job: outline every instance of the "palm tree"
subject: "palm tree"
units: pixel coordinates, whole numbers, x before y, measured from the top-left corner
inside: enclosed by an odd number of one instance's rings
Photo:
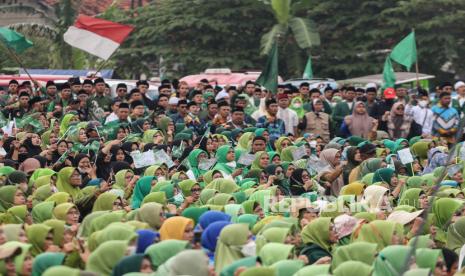
[[[320,44],[320,38],[314,22],[308,18],[298,16],[296,15],[309,7],[309,0],[303,0],[298,1],[288,0],[262,0],[262,2],[270,5],[276,18],[277,22],[269,31],[262,36],[261,41],[261,53],[266,54],[269,52],[276,38],[285,43],[297,44],[298,47],[302,49],[307,49],[313,46],[316,46]]]
[[[44,38],[51,43],[51,48],[49,53],[50,67],[63,69],[76,68],[76,69],[83,68],[86,62],[85,54],[81,51],[73,48],[64,42],[63,35],[69,27],[73,24],[76,17],[80,2],[80,0],[60,0],[54,5],[55,15],[48,23],[21,23],[9,25],[8,27],[24,34],[28,36]]]

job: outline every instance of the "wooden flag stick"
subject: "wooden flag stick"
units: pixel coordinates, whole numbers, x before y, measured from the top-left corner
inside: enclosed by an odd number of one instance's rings
[[[415,64],[416,80],[417,89],[420,88],[419,73],[418,56],[418,54],[417,55]],[[412,32],[416,31],[414,30],[416,29],[412,28]],[[415,40],[415,45],[416,43],[416,42]],[[416,36],[415,39],[416,40]],[[418,53],[418,51],[416,52]]]
[[[7,46],[5,46],[10,54],[13,58],[26,73],[32,82],[35,83],[35,81],[24,66],[22,62],[18,56]]]

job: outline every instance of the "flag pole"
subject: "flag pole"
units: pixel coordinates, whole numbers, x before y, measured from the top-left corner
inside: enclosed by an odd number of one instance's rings
[[[415,65],[416,77],[416,81],[417,89],[420,88],[419,76],[419,72],[418,57],[418,53],[417,55]],[[415,30],[416,29],[412,28],[412,32],[415,32]],[[416,42],[415,43],[416,45]]]
[[[35,81],[27,70],[24,66],[22,62],[18,56],[7,46],[5,44],[5,47],[9,53],[13,58],[26,73],[31,81],[34,83],[35,83]]]

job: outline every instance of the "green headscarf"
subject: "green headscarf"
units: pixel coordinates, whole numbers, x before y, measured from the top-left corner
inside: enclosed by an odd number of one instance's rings
[[[228,204],[224,206],[224,209],[225,213],[231,216],[231,222],[236,223],[237,221],[238,216],[243,213],[243,206],[240,204]]]
[[[328,275],[329,273],[330,268],[330,264],[324,264],[318,265],[312,264],[314,265],[309,265],[302,268],[294,274],[294,276],[298,276],[317,275]]]
[[[45,225],[52,228],[53,238],[53,243],[58,246],[62,246],[63,242],[63,236],[65,229],[65,222],[60,220],[54,219],[50,219],[42,223]]]
[[[447,236],[447,240],[446,244],[447,248],[448,248],[454,251],[458,254],[465,243],[465,217],[460,217],[456,222],[452,224],[448,227]]]
[[[59,134],[61,138],[69,128],[71,119],[78,115],[74,114],[66,114],[61,121],[60,125],[60,129]]]
[[[372,269],[371,265],[366,265],[368,264],[358,261],[347,261],[334,270],[333,271],[333,275],[336,276],[350,276],[354,275],[365,276],[370,276],[372,271]]]
[[[415,156],[419,158],[422,163],[424,159],[425,160],[428,159],[428,155],[429,145],[431,142],[421,141],[415,143],[411,146],[412,152]]]
[[[130,172],[134,172],[131,170],[119,170],[115,175],[115,183],[113,184],[113,188],[117,188],[123,190],[125,190],[126,186],[126,173]]]
[[[10,208],[14,206],[14,202],[15,194],[18,189],[15,185],[10,185],[6,186],[0,187],[0,212],[5,212]]]
[[[58,172],[58,177],[56,185],[58,191],[67,193],[74,199],[78,199],[83,196],[83,194],[78,186],[73,186],[70,182],[70,178],[73,173],[76,169],[77,168],[71,167],[65,167]]]
[[[52,218],[53,214],[52,212],[55,207],[55,202],[41,202],[33,207],[31,213],[33,220],[34,223],[41,223],[47,220]]]
[[[34,182],[34,187],[38,188],[43,186],[46,185],[50,184],[52,175],[44,175],[46,176],[41,176],[37,178]]]
[[[154,178],[154,176],[145,176],[143,177],[142,177],[137,181],[133,191],[131,202],[131,206],[134,210],[135,209],[139,208],[145,196],[147,196],[150,192],[152,188],[152,182]]]
[[[247,132],[243,134],[242,135],[239,139],[237,147],[238,149],[246,151],[249,151],[251,147],[251,141],[252,141],[254,137],[254,133],[252,132]]]
[[[260,252],[264,245],[271,242],[278,243],[284,243],[287,237],[290,233],[291,228],[272,227],[262,231],[264,232],[256,236],[256,246],[257,252]]]
[[[112,270],[115,265],[125,256],[128,245],[127,241],[107,241],[99,246],[95,251],[91,253],[86,264],[86,270],[97,273],[102,276],[108,276],[112,274]]]
[[[13,172],[16,171],[13,167],[9,166],[2,166],[4,167],[0,167],[0,176],[7,176]]]
[[[223,145],[217,149],[216,154],[215,156],[217,160],[217,164],[215,165],[213,169],[220,170],[220,171],[229,175],[232,174],[232,173],[235,168],[228,166],[227,163],[229,162],[226,158],[228,153],[232,147],[228,145]]]
[[[146,144],[151,143],[153,143],[153,139],[156,134],[159,133],[164,139],[164,135],[162,131],[160,130],[152,129],[151,129],[144,131],[144,133],[142,138],[142,142]]]
[[[50,185],[45,185],[38,188],[33,192],[32,196],[33,202],[33,206],[45,200],[53,194],[53,192]]]
[[[433,204],[432,210],[434,215],[433,220],[434,225],[435,225],[441,229],[446,230],[448,224],[456,211],[463,207],[463,203],[459,200],[450,198],[438,198]]]
[[[206,156],[207,154],[204,150],[200,149],[193,149],[195,150],[191,151],[187,158],[190,166],[190,168],[194,174],[194,175],[196,179],[200,176],[206,173],[208,171],[200,169],[199,166],[198,159],[200,154],[204,153]]]
[[[166,241],[161,241],[155,244],[150,245],[145,251],[145,254],[149,256],[151,260],[153,270],[157,270],[158,267],[164,263],[169,259],[185,249],[189,246],[189,242],[180,240],[164,240]]]
[[[409,177],[406,183],[408,188],[421,188],[422,185],[424,181],[422,177],[420,176],[412,176],[410,177]]]
[[[400,275],[405,262],[410,252],[410,247],[401,245],[393,245],[385,248],[380,252],[374,262],[373,268],[374,272],[373,271],[373,276],[385,276]]]
[[[287,260],[294,249],[294,245],[292,245],[280,243],[271,242],[263,246],[258,255],[260,258],[264,266],[270,266],[278,261]]]
[[[160,217],[160,213],[163,209],[163,205],[153,202],[148,202],[150,203],[145,203],[141,208],[137,210],[135,217],[136,220],[147,223],[151,228],[156,230],[160,228],[162,224],[162,217]]]
[[[7,214],[12,218],[12,222],[15,223],[25,223],[26,218],[29,213],[26,205],[16,205],[7,210]]]
[[[303,261],[299,260],[282,260],[275,263],[270,267],[276,269],[276,275],[279,276],[291,276],[303,267],[304,267],[304,265]]]
[[[400,200],[398,204],[401,205],[407,205],[415,207],[416,209],[420,209],[420,205],[419,198],[420,194],[423,192],[422,189],[418,188],[410,188],[403,193]]]
[[[332,270],[334,270],[345,262],[350,261],[359,261],[371,266],[376,256],[377,252],[377,246],[375,243],[363,242],[355,242],[350,244],[337,247],[334,252],[332,256]]]
[[[215,196],[208,200],[207,204],[210,205],[216,205],[223,206],[229,204],[231,200],[235,199],[234,198],[231,194],[223,193],[219,193],[215,195]]]
[[[301,236],[304,244],[308,244],[312,243],[319,246],[328,252],[331,252],[331,242],[329,239],[329,233],[331,221],[331,218],[325,217],[321,217],[312,221],[302,229]]]
[[[216,189],[203,189],[200,195],[200,203],[203,205],[207,204],[208,200],[214,197],[218,192]]]
[[[98,232],[100,233],[96,237],[96,241],[97,249],[101,245],[108,241],[116,240],[121,241],[126,241],[129,245],[133,241],[137,239],[138,235],[135,232],[134,228],[122,223],[113,223],[102,230]]]
[[[44,245],[46,240],[47,235],[52,231],[52,228],[43,224],[34,224],[26,228],[26,235],[27,233],[28,242],[32,245],[31,252],[32,256],[36,256],[45,251]]]
[[[253,228],[253,227],[257,222],[259,218],[258,215],[252,214],[242,214],[244,215],[240,215],[237,219],[237,223],[243,223],[248,225],[250,230],[251,229]]]
[[[112,212],[107,212],[100,215],[92,220],[90,224],[90,228],[88,234],[89,235],[94,232],[97,231],[104,229],[107,226],[114,222],[121,222],[125,216],[127,214],[123,211],[114,211]]]
[[[23,268],[24,261],[26,257],[30,251],[31,245],[15,241],[9,241],[1,246],[1,247],[6,249],[13,248],[21,248],[21,253],[14,258],[14,264],[16,272],[16,275],[25,275]],[[0,272],[5,275],[6,275],[6,269],[4,272],[4,262],[2,261],[3,264],[1,265],[2,267]]]
[[[368,159],[362,162],[360,166],[360,176],[363,176],[369,173],[373,173],[377,170],[381,168],[381,165],[383,161],[381,158],[370,158],[372,159]],[[375,181],[373,180],[373,182],[377,182]]]
[[[288,137],[282,136],[283,137],[279,137],[275,142],[276,153],[281,154],[282,150],[283,150],[282,145],[281,147],[282,142],[287,141],[285,140],[289,141],[290,144],[292,144],[292,142]],[[271,156],[270,158],[270,162],[272,160]]]
[[[266,167],[267,166],[263,167],[260,165],[260,160],[262,155],[263,155],[268,153],[264,151],[260,151],[256,153],[255,154],[255,158],[251,166],[251,169],[257,169],[264,170]]]
[[[133,254],[135,255],[126,256],[121,259],[113,269],[112,274],[113,276],[117,276],[128,275],[135,272],[139,273],[141,269],[141,265],[145,256],[143,255],[145,254]]]
[[[384,248],[387,246],[391,245],[393,235],[395,234],[403,238],[403,227],[401,224],[390,221],[376,220],[364,225],[363,225],[357,237],[353,237],[355,241],[363,241],[378,244],[378,251]]]
[[[227,193],[231,194],[239,190],[240,188],[241,187],[237,186],[235,182],[229,179],[227,179],[219,178],[214,180],[204,188],[209,189],[214,189],[221,193]]]
[[[300,96],[298,97],[294,97],[291,101],[289,108],[297,113],[299,119],[302,119],[305,115],[305,110],[303,106],[303,100]]]
[[[282,150],[280,155],[282,163],[283,162],[293,162],[294,160],[293,154],[292,153],[298,148],[295,146],[288,146]]]
[[[184,210],[183,210],[181,215],[184,217],[192,219],[194,221],[194,225],[196,225],[201,215],[209,210],[209,208],[205,207],[189,207]]]
[[[395,176],[395,172],[394,169],[390,168],[380,168],[382,169],[377,169],[375,173],[372,181],[374,182],[372,183],[381,182],[387,184],[390,186],[391,186],[391,179],[394,174]]]
[[[237,250],[237,246],[245,245],[248,241],[249,237],[249,227],[245,224],[230,224],[223,228],[218,239],[216,248],[215,253],[215,272],[220,273],[222,269],[229,265],[235,261],[244,257],[240,250]]]
[[[40,276],[50,267],[62,265],[65,258],[65,253],[47,252],[39,255],[34,259],[32,270],[32,276]]]
[[[53,215],[54,215],[56,219],[64,221],[66,221],[67,215],[72,208],[79,209],[72,203],[65,202],[67,203],[62,203],[56,206],[53,211]]]
[[[198,185],[198,184],[196,181],[189,179],[181,181],[179,184],[178,184],[181,189],[184,196],[186,196],[186,197],[191,195],[191,190],[193,186]]]
[[[92,211],[112,211],[113,209],[114,202],[119,198],[116,194],[108,192],[107,192],[100,194],[94,203]]]
[[[67,203],[71,200],[71,196],[68,193],[64,192],[56,192],[58,193],[54,193],[44,201],[49,202],[55,202],[56,205]]]
[[[364,175],[361,180],[361,182],[367,185],[372,185],[373,183],[373,181],[374,173],[369,173],[365,175]]]
[[[415,256],[415,261],[416,265],[420,268],[428,268],[432,270],[430,271],[435,271],[437,260],[438,262],[439,257],[442,257],[442,253],[441,249],[419,248],[420,249],[416,249]]]
[[[142,206],[143,205],[146,203],[153,202],[158,203],[164,205],[166,205],[167,200],[166,195],[164,192],[153,192],[151,193],[150,193],[146,196],[144,198],[142,202]]]

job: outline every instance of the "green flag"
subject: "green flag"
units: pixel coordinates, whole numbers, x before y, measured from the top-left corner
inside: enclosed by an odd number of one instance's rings
[[[272,92],[272,93],[276,93],[277,89],[278,81],[278,49],[277,44],[275,41],[274,43],[271,50],[270,51],[266,65],[266,66],[256,81],[256,83],[261,85]]]
[[[308,60],[306,66],[304,70],[303,77],[305,79],[313,79],[312,63],[311,58],[309,55]]]
[[[387,56],[385,62],[383,72],[383,88],[392,87],[394,87],[396,80],[394,70],[393,71],[391,60],[389,56]]]
[[[391,59],[400,64],[405,66],[409,72],[411,67],[416,61],[417,55],[415,37],[414,31],[413,31],[396,45],[393,49],[390,55]]]
[[[33,43],[27,39],[21,34],[10,29],[9,28],[1,27],[0,30],[0,39],[6,46],[14,51],[19,54],[21,53],[30,47],[33,46]]]

